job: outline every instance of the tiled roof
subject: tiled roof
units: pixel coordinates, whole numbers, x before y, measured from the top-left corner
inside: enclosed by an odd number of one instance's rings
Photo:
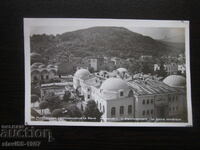
[[[128,82],[129,85],[137,95],[148,95],[155,94],[172,93],[177,92],[179,91],[175,88],[170,87],[162,82],[160,81],[155,80],[151,79],[146,79],[148,80],[133,80]]]

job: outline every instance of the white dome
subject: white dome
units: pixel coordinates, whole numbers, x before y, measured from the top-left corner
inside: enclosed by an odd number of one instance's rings
[[[178,75],[171,75],[167,77],[162,81],[169,86],[174,87],[184,87],[186,83],[186,81],[185,77]]]
[[[87,70],[85,69],[79,69],[79,71],[78,69],[74,75],[75,77],[79,78],[83,78],[89,75],[91,73]]]
[[[100,89],[108,91],[116,91],[129,89],[129,87],[126,82],[119,78],[110,78],[106,80],[102,83],[102,84],[100,88]]]
[[[121,74],[123,72],[127,72],[127,69],[125,68],[118,68],[117,71],[119,71]]]

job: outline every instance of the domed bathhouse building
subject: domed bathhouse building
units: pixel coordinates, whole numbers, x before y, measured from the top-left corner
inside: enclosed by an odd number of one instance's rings
[[[143,78],[139,79],[131,78],[130,80],[126,80],[118,76],[103,77],[96,73],[90,74],[88,70],[82,69],[76,72],[74,76],[73,82],[74,88],[79,88],[84,98],[83,104],[90,100],[94,100],[97,104],[98,108],[102,113],[102,121],[132,121],[135,119],[142,119],[142,121],[156,121],[156,119],[180,118],[184,112],[186,108],[186,93],[185,84],[186,82],[184,77],[178,76],[179,77],[170,76],[162,81],[152,78]],[[185,121],[180,119],[179,121]]]
[[[48,81],[52,79],[56,76],[57,72],[57,66],[51,65],[52,64],[48,65],[45,65],[41,63],[35,63],[31,65],[31,81],[33,82],[44,81]]]

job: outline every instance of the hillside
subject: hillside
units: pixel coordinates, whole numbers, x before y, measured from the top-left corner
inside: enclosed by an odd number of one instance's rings
[[[176,55],[184,52],[184,44],[167,42],[155,40],[150,37],[144,36],[140,34],[131,31],[125,28],[121,27],[91,27],[93,28],[84,29],[71,32],[67,32],[60,35],[52,36],[54,35],[35,35],[31,36],[31,52],[35,52],[40,54],[51,59],[55,58],[64,53],[67,54],[72,54],[75,56],[80,56],[80,57],[97,55],[114,56],[125,58],[130,57],[137,57],[141,55],[151,55],[155,56],[170,55]]]

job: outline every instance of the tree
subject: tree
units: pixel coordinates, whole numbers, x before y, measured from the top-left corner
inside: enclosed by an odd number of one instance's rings
[[[41,109],[41,114],[43,114],[42,110],[48,108],[48,102],[47,101],[43,101],[39,104],[39,108]]]
[[[67,110],[68,110],[68,113],[67,114],[71,117],[82,117],[82,114],[80,109],[75,105],[70,105]]]
[[[93,118],[97,118],[93,121],[100,121],[102,114],[98,109],[96,104],[94,100],[92,100],[88,101],[88,102],[85,109],[84,114],[88,121],[89,119],[88,120],[89,117]]]
[[[165,77],[167,76],[167,73],[164,66],[164,62],[162,60],[160,63],[160,70],[157,71],[158,76]]]
[[[71,101],[70,100],[71,93],[68,91],[66,91],[63,97],[63,100],[67,102]]]
[[[89,71],[90,73],[94,73],[94,68],[93,67],[89,67]]]
[[[39,97],[37,95],[33,94],[31,96],[31,103],[33,103],[33,104],[38,101],[39,101]],[[34,106],[33,105],[33,107],[34,107]]]
[[[41,117],[41,116],[37,111],[32,108],[31,109],[31,117],[32,115],[35,119],[36,121],[37,117]]]
[[[62,117],[63,113],[63,109],[54,109],[52,113],[52,116],[57,118],[57,120],[58,122],[58,118],[61,117]]]
[[[48,107],[51,113],[54,109],[56,109],[63,107],[61,105],[61,101],[59,97],[54,95],[55,96],[53,96],[46,98],[47,104],[48,102]]]

